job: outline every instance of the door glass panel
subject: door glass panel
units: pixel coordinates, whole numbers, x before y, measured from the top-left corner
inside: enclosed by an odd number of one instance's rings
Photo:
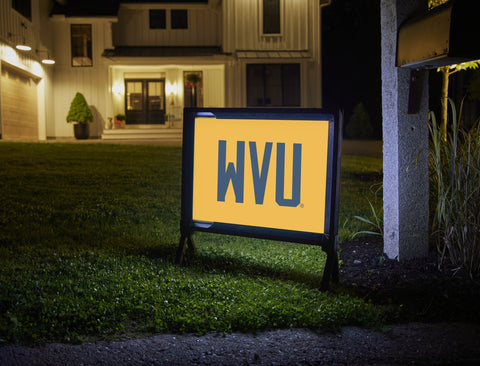
[[[283,64],[283,106],[300,106],[301,103],[300,98],[301,93],[300,80],[300,64]]]
[[[136,82],[126,82],[127,109],[128,111],[139,110],[143,110],[143,98],[142,81]]]
[[[155,111],[164,110],[165,108],[164,104],[165,96],[164,92],[165,90],[164,86],[164,82],[160,81],[148,81],[148,109],[151,111]]]
[[[264,106],[264,93],[265,95],[264,86],[264,65],[260,64],[247,64],[247,106]]]
[[[283,106],[282,95],[282,64],[265,64],[265,106]]]

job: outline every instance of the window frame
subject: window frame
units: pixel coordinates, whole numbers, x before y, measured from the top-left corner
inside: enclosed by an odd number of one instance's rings
[[[70,33],[71,55],[71,67],[93,67],[93,29],[92,24],[70,24]],[[74,55],[74,27],[88,27],[89,31],[89,43],[87,38],[87,44],[83,47],[86,47],[86,56],[85,54],[82,56]],[[74,64],[74,58],[77,57],[90,58],[90,64]],[[75,47],[76,50],[79,47]]]
[[[170,29],[175,30],[185,30],[189,29],[188,13],[188,9],[171,9],[170,12]],[[185,15],[185,21],[184,19],[185,24],[182,22],[183,23],[179,26],[178,27],[174,21],[174,13],[179,14],[184,13]]]
[[[149,9],[149,29],[154,30],[163,30],[167,29],[167,10],[165,9]],[[152,24],[152,19],[153,19],[158,21],[157,16],[163,17],[163,28],[161,25],[153,27]],[[162,14],[164,15],[159,15]]]
[[[259,3],[259,29],[261,37],[282,37],[284,32],[284,8],[285,8],[284,4],[284,0],[261,0]],[[265,13],[265,5],[267,1],[278,1],[279,13],[278,18],[279,16],[278,22],[279,32],[270,32],[266,33],[265,30],[266,17],[269,15]]]
[[[246,98],[245,102],[247,107],[275,108],[282,107],[295,108],[301,107],[302,103],[302,64],[297,62],[291,63],[250,63],[246,64],[245,73],[246,77],[245,81],[246,85]],[[278,104],[266,103],[267,100],[271,100],[267,92],[273,85],[267,86],[267,80],[268,68],[274,65],[275,66],[279,66],[281,70],[280,74],[281,78],[279,81],[281,85],[281,93],[282,103]],[[257,78],[262,87],[263,95],[261,104],[257,103],[253,104],[249,104],[249,66],[260,69],[262,74],[260,79]],[[287,74],[286,69],[294,66],[298,69],[298,77],[296,81],[298,84],[298,90],[289,90],[289,93],[284,86],[289,85],[286,78]],[[289,95],[292,95],[292,91],[298,96],[298,104],[286,104]],[[250,86],[253,88],[259,84]]]

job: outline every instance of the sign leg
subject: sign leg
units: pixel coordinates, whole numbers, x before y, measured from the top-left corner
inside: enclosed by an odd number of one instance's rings
[[[188,252],[193,254],[195,252],[195,248],[191,235],[183,235],[182,233],[180,240],[176,255],[176,263],[181,266],[185,255],[185,250],[186,248]]]
[[[320,290],[325,291],[329,289],[330,281],[337,283],[339,282],[339,275],[338,256],[336,248],[336,245],[332,245],[326,250],[327,256],[325,267]]]

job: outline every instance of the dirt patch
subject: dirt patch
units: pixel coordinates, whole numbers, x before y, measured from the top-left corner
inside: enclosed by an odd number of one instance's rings
[[[341,244],[340,258],[342,262],[340,269],[340,280],[341,290],[349,292],[353,295],[371,300],[375,303],[387,305],[391,304],[399,308],[398,321],[442,322],[446,321],[459,322],[472,322],[480,324],[480,280],[472,280],[463,270],[446,263],[440,271],[438,265],[438,258],[435,252],[430,253],[428,257],[401,262],[390,260],[383,253],[383,243],[379,238],[371,237],[370,238]]]
[[[342,244],[340,258],[342,262],[339,286],[334,291],[346,291],[376,303],[390,305],[395,309],[398,323],[390,326],[381,331],[354,327],[344,327],[337,333],[299,329],[277,330],[253,334],[235,333],[225,335],[213,333],[201,336],[190,334],[177,335],[165,334],[146,338],[107,342],[86,342],[80,345],[51,344],[34,347],[8,345],[0,348],[0,365],[247,365],[407,365],[439,365],[448,364],[475,365],[480,364],[480,283],[471,280],[463,272],[449,266],[444,272],[437,269],[437,257],[433,254],[427,258],[400,263],[387,259],[382,253],[382,243],[376,238]]]

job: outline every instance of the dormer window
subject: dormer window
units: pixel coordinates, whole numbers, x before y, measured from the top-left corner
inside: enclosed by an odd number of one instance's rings
[[[187,10],[183,9],[179,10],[171,10],[171,28],[174,29],[188,29],[188,14]]]
[[[150,9],[149,14],[149,19],[150,29],[166,29],[166,10],[164,9]]]
[[[173,9],[169,10],[163,9],[149,9],[149,29],[158,29],[163,30],[170,29],[174,30],[181,29],[188,29],[188,11],[185,9]]]

